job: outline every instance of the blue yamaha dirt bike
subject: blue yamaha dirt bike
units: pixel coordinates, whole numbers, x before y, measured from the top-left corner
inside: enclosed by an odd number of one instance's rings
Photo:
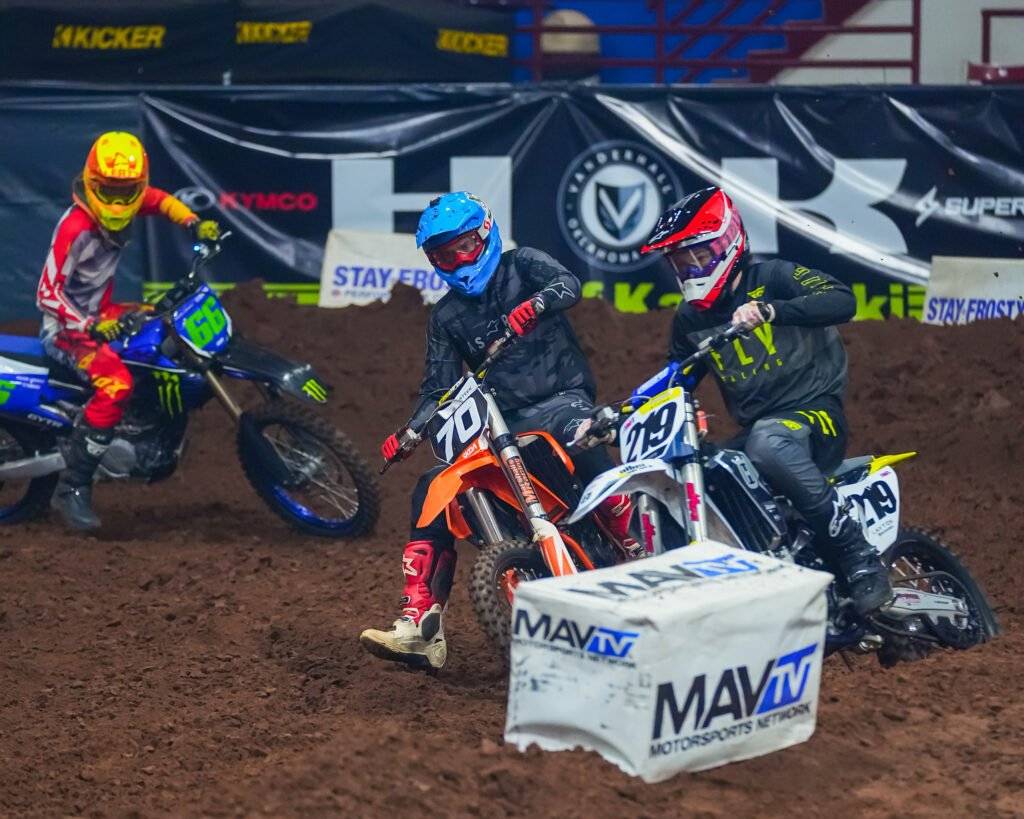
[[[294,363],[233,333],[232,321],[215,293],[199,276],[201,267],[221,250],[219,244],[198,244],[189,273],[152,305],[153,312],[134,314],[126,339],[113,345],[132,374],[136,389],[97,472],[99,479],[140,479],[154,483],[174,473],[184,447],[189,416],[215,396],[237,426],[237,452],[245,476],[267,506],[288,523],[307,534],[346,539],[367,533],[376,523],[379,508],[376,482],[365,460],[346,436],[315,413],[286,397],[310,404],[325,404],[329,390],[308,364]],[[75,372],[48,358],[38,338],[0,335],[0,525],[32,520],[45,511],[64,463],[68,436],[92,391]],[[255,384],[266,401],[258,408],[244,411],[226,389],[226,379],[239,379]]]

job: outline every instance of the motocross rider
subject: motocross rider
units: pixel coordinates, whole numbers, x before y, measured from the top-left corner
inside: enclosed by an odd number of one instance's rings
[[[123,337],[136,312],[145,309],[138,304],[112,302],[113,278],[122,251],[129,240],[134,216],[159,213],[179,225],[193,230],[196,239],[217,241],[220,231],[216,222],[201,219],[174,196],[149,185],[149,166],[146,152],[137,137],[125,132],[107,132],[98,137],[89,151],[82,172],[72,183],[72,204],[62,215],[54,232],[37,291],[37,306],[44,313],[40,336],[47,354],[79,374],[95,391],[76,422],[69,441],[66,467],[62,472],[51,503],[69,527],[80,530],[94,529],[101,524],[91,506],[91,482],[132,392],[132,377],[116,351],[109,345]]]
[[[486,205],[468,192],[451,192],[431,201],[419,220],[416,240],[437,273],[451,287],[430,312],[425,369],[418,404],[408,424],[383,442],[381,450],[386,462],[403,456],[403,443],[423,428],[444,392],[461,377],[464,364],[475,368],[486,358],[489,346],[505,333],[505,323],[519,338],[489,370],[487,381],[512,432],[545,429],[563,444],[571,441],[578,426],[590,415],[596,393],[590,368],[564,311],[579,302],[581,289],[580,280],[547,254],[527,246],[503,251],[499,229]],[[375,656],[423,668],[444,666],[447,652],[441,617],[451,590],[456,560],[454,541],[442,514],[422,529],[416,525],[431,482],[444,466],[428,471],[419,481],[412,496],[411,533],[402,558],[405,580],[401,614],[389,631],[365,629],[360,642]],[[598,514],[620,547],[630,556],[636,544],[627,536],[631,505],[628,495],[608,497]],[[604,447],[586,452],[576,460],[577,473],[585,483],[613,464]]]
[[[729,411],[744,430],[730,446],[742,447],[759,472],[808,520],[824,556],[845,578],[855,609],[863,616],[890,601],[893,594],[887,571],[875,549],[864,538],[861,527],[826,476],[839,465],[845,454],[848,427],[842,404],[847,381],[847,355],[835,325],[849,321],[855,313],[855,299],[849,287],[827,274],[780,259],[751,264],[748,239],[739,212],[723,190],[712,186],[688,195],[663,214],[641,253],[662,252],[676,274],[684,297],[673,319],[669,358],[677,362],[687,357],[724,324],[748,324],[753,333],[710,356],[712,363],[690,372],[692,387],[710,368],[717,379]]]

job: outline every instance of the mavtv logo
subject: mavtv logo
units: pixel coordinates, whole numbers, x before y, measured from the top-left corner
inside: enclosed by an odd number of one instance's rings
[[[652,738],[658,741],[667,731],[677,735],[689,730],[707,730],[719,718],[726,717],[735,722],[766,714],[799,702],[803,699],[819,644],[813,643],[802,648],[768,661],[758,675],[745,665],[725,669],[711,687],[706,673],[694,677],[681,705],[675,684],[671,682],[659,684],[657,692]]]
[[[639,632],[622,631],[596,626],[582,627],[573,620],[561,618],[554,622],[549,614],[542,614],[532,622],[527,610],[518,609],[515,614],[513,632],[514,636],[527,638],[607,657],[625,659],[629,654],[639,636]]]

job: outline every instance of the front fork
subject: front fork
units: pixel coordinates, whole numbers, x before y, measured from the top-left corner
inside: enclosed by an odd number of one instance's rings
[[[490,421],[491,438],[504,474],[516,496],[533,532],[533,541],[537,544],[548,568],[554,576],[574,574],[578,571],[558,530],[550,521],[540,501],[530,478],[515,438],[505,422],[495,400],[491,394],[485,393]]]
[[[207,368],[203,370],[203,374],[213,393],[220,403],[237,424],[242,416],[242,409],[226,390],[219,376],[214,373],[211,369]]]
[[[701,441],[696,406],[692,400],[687,400],[682,435],[683,440],[691,450],[691,454],[675,465],[675,476],[683,492],[683,507],[686,513],[687,528],[691,544],[708,540],[707,515],[703,467],[700,459]]]

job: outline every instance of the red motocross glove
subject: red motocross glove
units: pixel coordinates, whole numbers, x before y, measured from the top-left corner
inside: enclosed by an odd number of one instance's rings
[[[510,312],[508,316],[508,322],[511,329],[519,336],[524,336],[531,332],[535,329],[538,316],[538,312],[532,298],[521,303]]]
[[[381,452],[385,461],[391,461],[398,455],[401,450],[401,444],[399,440],[398,432],[389,436],[381,445]]]

